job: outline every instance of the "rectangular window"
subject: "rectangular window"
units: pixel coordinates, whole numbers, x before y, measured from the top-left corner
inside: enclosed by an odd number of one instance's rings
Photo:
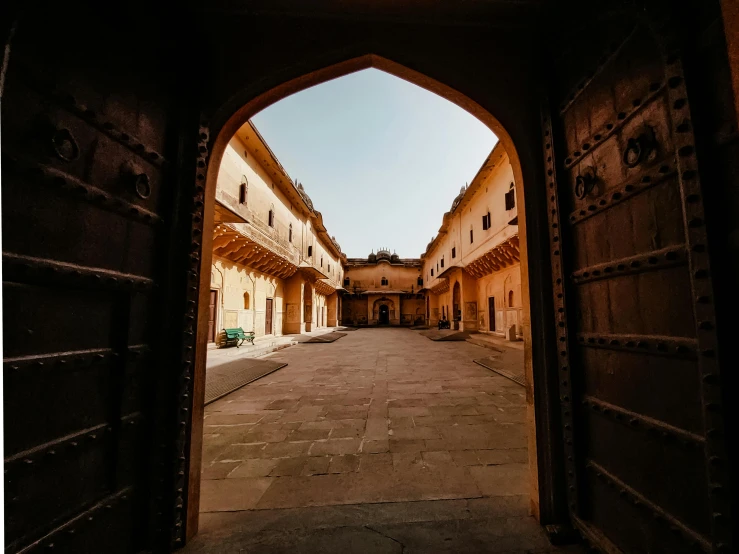
[[[417,285],[420,286],[424,285],[423,284],[423,279],[422,277],[418,277],[417,281]]]
[[[430,274],[431,272],[431,276],[434,276],[434,270],[432,267]]]
[[[451,257],[454,258],[456,257],[456,247],[453,247],[451,253]]]
[[[240,204],[244,204],[246,203],[247,195],[247,184],[243,182],[240,186],[239,193],[239,202]]]
[[[505,194],[505,204],[506,210],[512,210],[515,206],[515,191],[512,189]]]
[[[474,230],[470,229],[470,243],[473,243],[473,231]]]
[[[268,224],[270,227],[274,227],[274,211],[272,210],[270,210],[268,216]]]
[[[489,211],[487,214],[482,216],[482,224],[483,230],[487,230],[491,228],[491,215]]]
[[[309,245],[308,248],[308,257],[312,257],[312,245]]]
[[[442,257],[441,262],[441,266],[443,269],[444,265],[444,260]]]
[[[288,239],[291,244],[292,241],[292,235],[293,231],[292,229],[292,225],[290,225],[289,230],[289,234]]]
[[[344,286],[346,287],[350,285],[350,280],[349,278],[345,278],[344,281]]]

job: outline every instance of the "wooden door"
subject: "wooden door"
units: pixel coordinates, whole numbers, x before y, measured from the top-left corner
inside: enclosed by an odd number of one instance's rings
[[[488,301],[489,331],[496,331],[495,310],[495,301],[494,297],[489,297]]]
[[[173,60],[166,29],[170,27],[154,8],[144,17],[127,8],[45,3],[43,10],[32,10],[19,19],[9,52],[2,102],[3,285],[4,317],[5,505],[5,551],[139,552],[169,539],[173,516],[175,483],[173,402],[157,401],[160,389],[178,390],[168,376],[180,370],[167,365],[164,354],[177,356],[180,348],[170,349],[174,340],[182,340],[181,316],[171,311],[170,290],[183,297],[186,271],[170,274],[170,262],[178,250],[168,243],[177,206],[170,156],[176,151],[179,115]],[[157,441],[154,432],[166,427],[173,440]],[[168,414],[166,420],[155,412],[158,406]]]
[[[726,489],[713,299],[702,202],[703,186],[694,147],[690,106],[680,59],[670,40],[671,23],[633,18],[622,13],[608,18],[609,33],[589,33],[597,23],[589,20],[584,31],[591,40],[585,49],[579,41],[553,76],[552,103],[543,112],[546,182],[550,195],[550,235],[559,348],[560,388],[570,510],[574,522],[586,537],[609,552],[648,553],[729,552],[728,494],[715,493]]]
[[[216,334],[217,308],[217,294],[218,294],[216,290],[211,290],[209,300],[209,309],[208,332],[208,342],[214,342]]]
[[[269,298],[266,301],[265,329],[265,334],[273,334],[273,299]]]

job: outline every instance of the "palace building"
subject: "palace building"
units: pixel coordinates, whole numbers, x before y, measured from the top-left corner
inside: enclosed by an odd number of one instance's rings
[[[351,325],[417,325],[424,324],[426,317],[424,306],[422,267],[420,259],[402,259],[395,253],[391,254],[388,249],[379,249],[376,254],[372,252],[367,258],[350,258],[345,261],[344,289],[347,291],[344,297],[342,315],[344,324]]]
[[[512,168],[505,149],[498,143],[487,158],[469,186],[463,187],[453,202],[450,211],[444,214],[442,225],[422,256],[428,319],[429,325],[436,325],[441,318],[449,319],[453,329],[483,332],[509,336],[512,340],[522,335],[522,313],[517,206]]]
[[[404,258],[384,247],[364,258],[348,258],[325,227],[321,216],[300,183],[291,179],[251,121],[232,138],[221,163],[217,185],[210,300],[209,341],[219,345],[222,329],[237,327],[254,332],[256,337],[298,333],[340,325],[365,326],[383,325],[398,326],[437,325],[440,319],[448,319],[453,329],[495,333],[514,339],[521,334],[522,313],[516,202],[512,169],[504,148],[498,143],[468,186],[464,186],[443,218],[441,227],[420,258]]]
[[[240,327],[259,336],[300,333],[338,324],[340,311],[339,291],[344,277],[344,258],[339,245],[324,227],[322,218],[300,183],[293,182],[252,123],[248,122],[232,138],[222,160],[217,180],[210,301],[209,342],[219,343],[221,329]]]

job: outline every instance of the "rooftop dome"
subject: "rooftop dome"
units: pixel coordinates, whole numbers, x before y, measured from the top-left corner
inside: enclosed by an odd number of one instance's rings
[[[377,259],[378,261],[383,260],[390,260],[391,256],[390,252],[388,249],[382,248],[380,250],[379,248],[377,255]]]
[[[390,258],[391,262],[399,262],[400,259],[397,253],[393,253]]]
[[[460,192],[453,202],[451,211],[452,211],[456,208],[463,198],[467,188],[467,184],[466,186],[461,187]]]
[[[376,256],[374,253],[374,251],[372,251],[368,257],[368,261],[371,262],[375,262],[376,260]]]

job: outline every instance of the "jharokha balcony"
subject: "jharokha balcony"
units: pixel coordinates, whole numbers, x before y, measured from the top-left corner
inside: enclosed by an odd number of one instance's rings
[[[480,278],[520,262],[519,239],[518,235],[514,235],[490,249],[479,257],[466,265],[464,269],[471,275],[476,278]]]
[[[214,254],[232,261],[235,263],[245,265],[264,273],[283,279],[291,277],[298,269],[300,258],[297,247],[290,250],[248,223],[219,223],[214,228],[213,250]]]
[[[320,269],[305,261],[301,262],[299,250],[296,246],[278,241],[250,223],[226,223],[222,222],[216,224],[214,229],[213,250],[214,254],[238,264],[244,265],[266,274],[283,279],[289,278],[299,270],[303,270],[308,267],[312,270],[313,278],[318,277],[315,281],[316,292],[327,296],[341,288],[341,284],[333,277],[327,277]]]

